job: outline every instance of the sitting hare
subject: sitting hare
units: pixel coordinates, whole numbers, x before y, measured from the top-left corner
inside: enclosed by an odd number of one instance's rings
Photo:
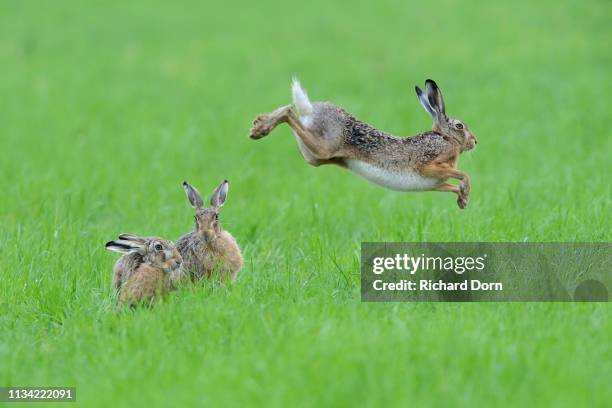
[[[412,137],[400,138],[382,132],[357,119],[340,107],[328,102],[311,103],[307,95],[295,79],[292,86],[293,99],[299,118],[290,105],[280,107],[271,113],[259,115],[253,123],[250,133],[250,138],[259,139],[267,135],[279,124],[287,123],[293,132],[303,157],[311,165],[335,164],[349,169],[372,182],[393,190],[402,191],[443,191],[457,194],[457,203],[460,208],[466,208],[470,190],[470,180],[467,174],[455,169],[460,154],[475,147],[477,140],[463,121],[447,117],[441,91],[433,80],[428,79],[425,84],[426,93],[416,86],[417,95],[423,107],[433,117],[433,130]],[[460,185],[456,186],[445,182],[450,178],[460,179]]]
[[[141,237],[130,234],[121,234],[118,240],[111,241],[106,243],[106,249],[123,254],[116,263],[114,269],[113,287],[119,292],[119,300],[121,304],[135,305],[141,303],[150,303],[156,296],[164,294],[173,288],[184,275],[182,267],[182,257],[172,242],[155,237]]]
[[[225,279],[228,272],[233,283],[243,263],[243,259],[237,243],[233,236],[228,232],[222,229],[219,220],[219,212],[227,197],[229,185],[226,179],[213,191],[209,207],[205,209],[203,200],[200,194],[195,188],[185,181],[183,186],[190,204],[195,210],[195,230],[181,237],[177,242],[177,247],[184,260],[186,269],[193,280],[210,277],[213,271],[218,271],[221,279]]]

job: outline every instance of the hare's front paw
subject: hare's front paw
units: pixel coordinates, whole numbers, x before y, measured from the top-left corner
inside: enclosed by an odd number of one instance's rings
[[[469,178],[465,177],[461,182],[459,186],[459,192],[457,200],[457,205],[458,203],[459,208],[464,209],[467,207],[470,191],[470,183]]]
[[[457,198],[457,204],[460,209],[464,209],[467,207],[468,203],[468,195],[465,195],[460,193]]]
[[[459,186],[460,190],[460,194],[466,197],[466,202],[467,200],[467,196],[469,196],[470,191],[471,187],[470,186],[470,182],[467,180],[465,180],[461,182]]]
[[[250,138],[255,139],[259,139],[267,135],[271,132],[274,127],[274,124],[269,115],[264,114],[259,116],[254,120],[249,134]]]

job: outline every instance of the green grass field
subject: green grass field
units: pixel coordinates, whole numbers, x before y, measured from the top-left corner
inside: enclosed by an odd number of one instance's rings
[[[77,386],[78,406],[356,406],[483,406],[606,406],[612,399],[612,327],[609,304],[468,304],[360,303],[359,254],[361,241],[611,241],[612,235],[610,172],[612,141],[610,136],[612,5],[609,1],[425,2],[261,2],[95,2],[2,2],[0,17],[0,191],[0,386],[44,385]],[[431,76],[441,85],[449,114],[466,121],[480,140],[477,149],[462,156],[458,167],[472,175],[470,208],[458,210],[453,194],[389,192],[334,166],[310,167],[302,160],[289,129],[283,126],[261,142],[246,138],[253,117],[290,101],[290,77],[297,75],[313,100],[332,100],[369,123],[393,133],[409,135],[431,128],[431,120],[418,103],[413,87]],[[193,215],[180,184],[185,178],[208,194],[225,177],[232,186],[220,220],[241,244],[246,263],[235,286],[208,285],[176,291],[154,308],[118,312],[111,288],[112,267],[118,256],[104,250],[104,243],[123,231],[176,239],[193,227]]]

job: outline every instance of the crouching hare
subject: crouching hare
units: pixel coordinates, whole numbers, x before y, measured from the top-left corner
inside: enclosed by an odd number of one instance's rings
[[[124,254],[116,263],[114,269],[113,288],[119,292],[119,299],[120,303],[134,306],[140,303],[150,303],[156,296],[162,296],[170,290],[174,288],[184,275],[182,267],[182,258],[173,242],[154,237],[142,237],[131,234],[120,234],[118,240],[107,242],[105,246],[108,250]]]
[[[421,133],[412,137],[396,137],[385,133],[357,119],[340,107],[328,102],[312,102],[295,79],[292,86],[293,100],[297,114],[290,105],[280,107],[271,113],[259,115],[253,123],[250,133],[250,138],[259,139],[267,135],[280,123],[287,123],[292,130],[304,159],[313,166],[335,164],[347,168],[372,182],[392,190],[403,191],[434,191],[451,192],[457,194],[457,204],[462,209],[467,207],[470,189],[470,180],[467,174],[456,169],[457,162],[460,154],[475,147],[477,141],[464,122],[447,116],[441,91],[433,80],[428,79],[425,84],[425,92],[415,86],[417,95],[423,107],[433,118],[433,130]],[[461,183],[457,186],[445,182],[451,178],[458,179]]]
[[[195,188],[185,181],[183,186],[190,204],[195,210],[195,230],[181,237],[177,242],[177,247],[184,260],[184,266],[194,281],[198,279],[209,278],[214,271],[218,271],[222,280],[226,279],[228,272],[232,282],[235,280],[243,264],[243,259],[237,243],[233,236],[228,232],[222,229],[219,220],[219,213],[227,197],[229,185],[226,179],[213,191],[209,207],[205,208],[203,199],[200,194]]]

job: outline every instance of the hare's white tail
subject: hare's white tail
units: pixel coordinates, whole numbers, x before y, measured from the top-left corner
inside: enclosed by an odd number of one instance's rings
[[[311,103],[306,92],[302,88],[297,78],[293,78],[292,85],[292,90],[293,102],[296,107],[298,112],[301,117],[305,117],[310,116],[313,112],[313,108]]]

